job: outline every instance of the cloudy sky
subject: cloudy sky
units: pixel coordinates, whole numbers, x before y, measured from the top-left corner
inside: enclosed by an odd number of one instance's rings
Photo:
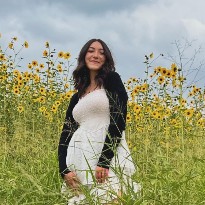
[[[143,78],[145,67],[143,63],[145,55],[153,52],[155,57],[163,53],[164,57],[158,58],[152,65],[170,66],[170,57],[178,61],[177,49],[175,42],[180,43],[179,47],[182,51],[185,45],[187,47],[184,52],[183,62],[187,67],[189,76],[196,76],[190,70],[198,69],[197,78],[202,79],[205,75],[203,63],[205,43],[205,17],[204,12],[205,4],[205,0],[72,0],[6,0],[0,0],[0,32],[3,36],[0,40],[1,45],[6,46],[12,37],[17,36],[21,44],[26,39],[29,43],[29,49],[22,53],[26,62],[35,59],[41,59],[41,54],[44,49],[45,42],[49,41],[52,47],[58,50],[69,51],[72,55],[72,59],[76,58],[82,46],[91,38],[100,38],[106,42],[112,51],[116,64],[116,69],[121,75],[124,80],[134,76]],[[193,57],[194,53],[201,46],[200,52],[196,57],[195,62],[190,66],[187,62],[190,57]],[[192,42],[190,48],[186,42]]]

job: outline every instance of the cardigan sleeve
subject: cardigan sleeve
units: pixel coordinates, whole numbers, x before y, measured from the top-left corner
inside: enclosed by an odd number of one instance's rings
[[[68,108],[66,112],[66,116],[65,120],[61,134],[58,147],[58,155],[59,167],[59,171],[62,177],[63,178],[65,174],[69,173],[70,171],[67,166],[66,164],[67,148],[71,139],[73,134],[78,127],[78,123],[74,120],[72,113],[74,107],[77,103],[78,101],[78,97],[76,92],[72,97],[69,104]]]
[[[126,126],[127,104],[128,96],[123,83],[121,79],[119,74],[116,72],[111,72],[107,80],[107,93],[109,101],[110,109],[110,122],[105,140],[105,141],[97,166],[103,167],[105,168],[109,168],[110,164],[111,161],[114,156],[115,151],[121,140],[123,129],[124,131]]]

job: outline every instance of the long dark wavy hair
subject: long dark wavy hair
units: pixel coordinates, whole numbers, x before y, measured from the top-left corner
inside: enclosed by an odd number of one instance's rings
[[[98,41],[102,46],[104,51],[105,59],[105,63],[103,64],[95,78],[95,79],[97,86],[101,87],[102,85],[104,86],[106,79],[106,77],[110,71],[115,71],[115,64],[110,50],[106,44],[105,42],[100,39],[91,39],[83,46],[79,54],[79,56],[77,62],[77,66],[76,68],[73,72],[74,87],[77,91],[78,89],[79,97],[80,97],[84,94],[86,89],[90,83],[90,78],[89,71],[86,65],[85,61],[85,57],[87,52],[89,48],[92,43]]]

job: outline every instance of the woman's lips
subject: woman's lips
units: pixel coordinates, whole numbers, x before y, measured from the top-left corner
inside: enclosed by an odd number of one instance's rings
[[[90,62],[95,64],[99,64],[99,62],[97,61],[90,61]]]

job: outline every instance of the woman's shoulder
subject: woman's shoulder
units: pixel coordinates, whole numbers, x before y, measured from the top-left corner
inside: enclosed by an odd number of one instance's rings
[[[106,79],[105,83],[105,87],[106,87],[108,91],[113,91],[118,90],[121,86],[122,88],[123,83],[121,77],[118,72],[114,71],[112,71],[108,73]]]
[[[118,72],[114,71],[110,71],[107,76],[107,78],[113,79],[112,78],[114,79],[119,78],[120,78],[120,76]]]
[[[77,102],[79,99],[78,92],[74,92],[74,94],[72,96],[70,101],[73,102]]]

